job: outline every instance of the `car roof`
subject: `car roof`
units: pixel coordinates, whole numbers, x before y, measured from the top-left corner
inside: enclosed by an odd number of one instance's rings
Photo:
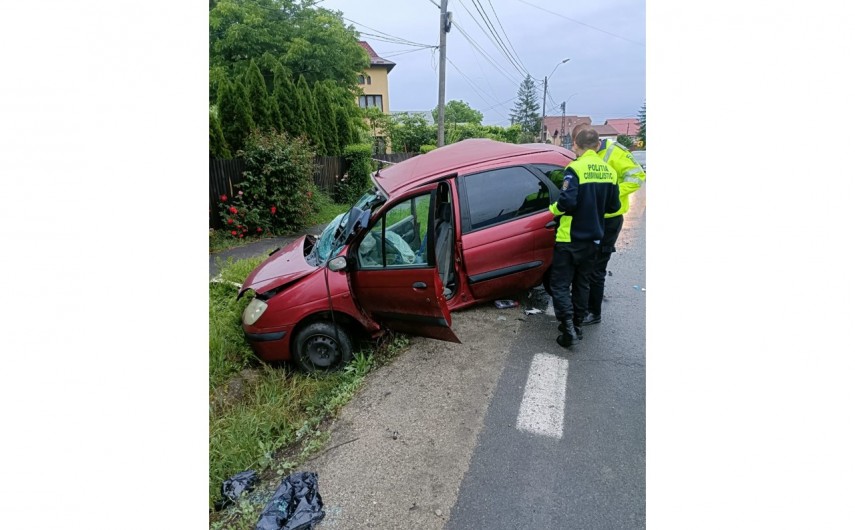
[[[390,196],[406,189],[415,187],[434,178],[454,173],[464,168],[503,159],[553,151],[559,151],[572,158],[572,153],[559,146],[547,144],[513,144],[487,139],[467,139],[431,151],[382,169],[374,174],[374,181]]]

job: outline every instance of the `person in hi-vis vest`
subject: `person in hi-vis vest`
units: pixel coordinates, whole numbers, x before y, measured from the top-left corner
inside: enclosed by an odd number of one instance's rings
[[[645,171],[626,148],[619,143],[603,139],[597,149],[597,154],[611,167],[617,172],[621,206],[617,212],[605,214],[605,231],[599,248],[596,254],[592,271],[590,277],[590,287],[587,314],[582,317],[581,325],[585,326],[601,322],[602,305],[604,296],[604,287],[607,274],[607,266],[611,256],[615,251],[615,245],[623,224],[623,215],[630,209],[630,195],[641,188],[646,179]],[[573,137],[581,130],[591,127],[584,123],[576,126],[573,131]]]
[[[590,277],[598,247],[604,234],[604,218],[606,214],[618,211],[621,206],[616,172],[603,161],[596,150],[600,143],[598,133],[593,129],[584,129],[574,137],[572,149],[578,157],[565,168],[564,179],[558,200],[549,207],[551,213],[559,217],[550,280],[554,307],[562,335],[556,339],[562,347],[571,347],[580,337],[581,331],[579,327],[587,311]]]

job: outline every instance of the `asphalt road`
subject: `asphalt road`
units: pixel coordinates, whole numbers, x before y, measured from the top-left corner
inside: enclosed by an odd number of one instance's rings
[[[456,344],[415,337],[411,347],[390,365],[369,375],[363,388],[340,413],[332,428],[327,450],[306,464],[305,471],[316,471],[327,515],[317,528],[450,529],[484,528],[629,529],[645,528],[645,204],[643,187],[636,195],[610,266],[602,324],[586,327],[583,341],[570,351],[556,345],[557,323],[542,292],[522,293],[522,308],[497,309],[488,304],[454,313],[452,325],[462,343]],[[526,315],[525,307],[538,307],[543,313]]]
[[[447,528],[452,529],[500,529],[537,528],[574,529],[636,529],[645,527],[645,290],[644,220],[637,218],[621,232],[622,246],[608,266],[613,275],[607,278],[607,296],[602,323],[584,328],[584,339],[569,352],[554,343],[559,334],[554,318],[529,318],[518,334],[486,414],[486,418]],[[564,366],[563,380],[554,385],[560,398],[551,404],[547,391],[556,392],[542,383]],[[526,393],[540,377],[540,392],[526,408]],[[529,420],[525,414],[534,415],[537,421]],[[550,433],[549,419],[556,427]],[[537,409],[552,406],[546,413]]]

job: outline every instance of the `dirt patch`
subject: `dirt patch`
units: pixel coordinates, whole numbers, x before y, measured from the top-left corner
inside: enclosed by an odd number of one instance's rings
[[[246,398],[248,390],[258,381],[261,376],[261,369],[255,368],[247,368],[233,376],[223,385],[214,390],[210,402],[215,414],[220,412],[241,402]]]

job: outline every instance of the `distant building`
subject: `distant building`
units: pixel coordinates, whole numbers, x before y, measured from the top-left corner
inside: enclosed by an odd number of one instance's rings
[[[571,142],[570,136],[574,127],[580,123],[586,123],[590,125],[592,122],[590,117],[582,116],[569,115],[567,116],[546,116],[543,121],[546,132],[546,142],[555,145],[561,145],[569,149]]]
[[[640,127],[640,122],[638,118],[622,118],[620,119],[609,119],[605,120],[605,125],[609,125],[620,135],[631,136],[634,140],[638,135]]]
[[[598,132],[600,138],[617,141],[618,136],[625,135],[630,137],[635,144],[640,127],[640,121],[636,118],[607,119],[604,124],[593,124],[589,116],[545,116],[544,121],[544,126],[546,130],[546,143],[557,145],[570,149],[572,145],[571,133],[575,126],[581,123],[586,123]]]
[[[601,125],[592,125],[592,129],[596,130],[601,140],[604,139],[616,141],[619,134],[611,125],[607,124]]]
[[[360,46],[366,51],[370,60],[370,67],[357,77],[357,81],[362,93],[357,98],[357,103],[360,108],[376,107],[386,114],[390,114],[390,103],[388,73],[396,66],[394,62],[379,57],[370,45],[364,41],[359,41]],[[391,152],[391,144],[386,135],[376,135],[375,140],[375,153],[386,152]]]

